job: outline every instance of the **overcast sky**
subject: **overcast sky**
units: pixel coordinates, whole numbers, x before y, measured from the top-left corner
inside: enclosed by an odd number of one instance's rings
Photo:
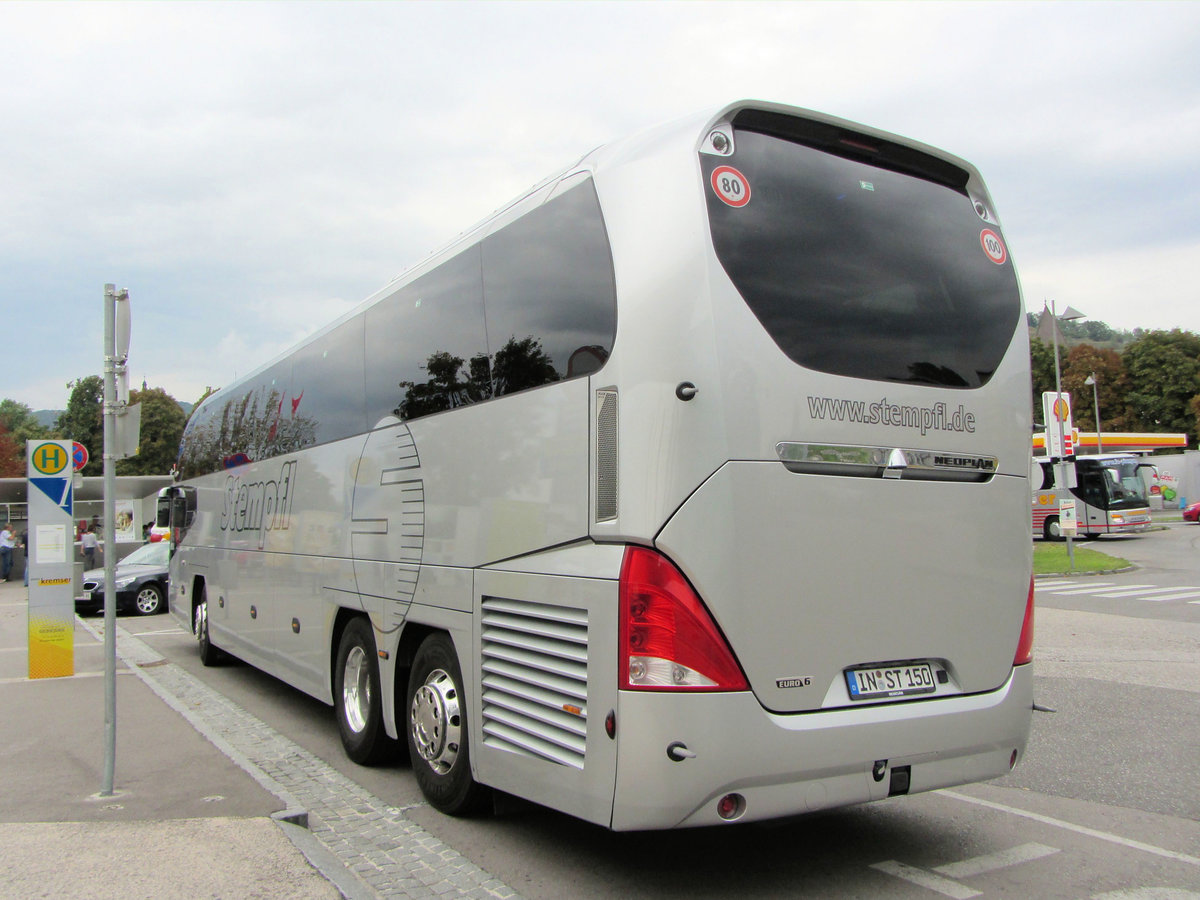
[[[512,198],[597,145],[658,122],[750,96],[829,112],[940,146],[977,164],[989,184],[1031,312],[1051,298],[1119,328],[1185,328],[1200,332],[1200,3],[653,3],[46,3],[0,2],[0,253],[0,394],[39,409],[65,406],[68,380],[102,372],[103,284],[129,288],[133,310],[131,381],[163,387],[183,402],[246,373],[358,302]]]

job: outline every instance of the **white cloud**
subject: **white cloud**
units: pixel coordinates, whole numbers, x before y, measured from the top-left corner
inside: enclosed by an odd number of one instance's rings
[[[1190,253],[1200,240],[1195,160],[1200,153],[1200,76],[1191,57],[1200,34],[1200,7],[1169,3],[735,3],[89,4],[0,3],[0,31],[11,38],[0,61],[0,117],[6,132],[0,147],[0,321],[23,334],[0,392],[34,406],[62,406],[65,381],[99,369],[100,295],[105,280],[129,287],[135,302],[134,372],[188,400],[261,364],[300,335],[323,324],[551,172],[602,143],[652,123],[747,96],[819,109],[940,145],[980,166],[993,192],[1031,301],[1045,291],[1124,328],[1185,320]]]
[[[1197,286],[1195,271],[1200,258],[1199,239],[1183,244],[1125,249],[1102,248],[1089,254],[1048,256],[1025,261],[1017,260],[1027,308],[1032,312],[1040,312],[1044,301],[1053,299],[1061,311],[1069,304],[1093,319],[1103,321],[1118,329],[1170,330],[1176,327],[1200,333],[1200,290]]]

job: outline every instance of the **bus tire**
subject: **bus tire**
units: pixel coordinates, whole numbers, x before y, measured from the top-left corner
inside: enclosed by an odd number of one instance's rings
[[[1044,536],[1046,540],[1058,541],[1063,540],[1062,533],[1058,516],[1050,516],[1045,520],[1044,527]]]
[[[407,738],[413,772],[421,791],[432,806],[448,815],[463,816],[478,812],[482,809],[489,795],[488,789],[475,781],[471,773],[468,719],[461,673],[454,646],[448,635],[440,632],[429,635],[420,645],[413,662],[407,692]]]
[[[207,612],[206,590],[201,587],[200,598],[194,609],[193,618],[193,628],[197,641],[199,658],[203,666],[210,667],[218,665],[223,659],[223,652],[213,644],[210,639]]]
[[[356,617],[347,623],[339,642],[337,660],[333,673],[334,679],[333,691],[339,731],[345,752],[350,759],[362,765],[376,765],[394,756],[395,741],[388,737],[384,726],[377,649],[371,624],[366,618]]]

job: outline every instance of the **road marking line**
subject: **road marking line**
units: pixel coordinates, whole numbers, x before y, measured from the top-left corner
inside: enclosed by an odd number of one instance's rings
[[[1045,593],[1051,593],[1059,596],[1063,596],[1094,593],[1097,588],[1112,587],[1111,583],[1106,584],[1094,584],[1087,587],[1076,587],[1064,589],[1057,589],[1048,591]]]
[[[944,796],[1046,824],[1143,852],[1200,867],[1200,858],[1170,850],[1047,816],[998,803],[977,798],[947,789],[941,789],[936,792]]]
[[[883,862],[871,865],[871,868],[885,873],[957,900],[967,900],[981,895],[979,892],[957,882],[925,870],[893,860]]]
[[[1200,590],[1191,586],[1161,587],[1146,590],[1133,590],[1107,591],[1099,592],[1101,596],[1112,597],[1140,596],[1150,599],[1149,595],[1166,594],[1183,591],[1185,596],[1200,596]],[[1166,596],[1160,599],[1168,599]]]
[[[1200,590],[1192,590],[1179,593],[1145,598],[1146,599],[1156,601],[1171,601],[1191,598],[1200,597]]]
[[[77,671],[73,675],[32,679],[25,676],[0,678],[0,685],[24,683],[49,683],[59,681],[69,681],[73,679],[104,677],[105,671]],[[133,673],[127,670],[117,670],[116,675],[128,675]]]
[[[1035,843],[1027,843],[1011,849],[981,856],[959,862],[937,867],[933,871],[944,876],[955,879],[968,878],[1000,869],[1045,857],[1060,852],[1061,849]]]
[[[1118,585],[1113,582],[1102,582],[1088,581],[1086,587],[1082,586],[1079,578],[1066,581],[1058,582],[1054,582],[1048,585],[1036,584],[1036,589],[1042,589],[1044,586],[1047,590],[1054,591],[1065,589],[1073,589],[1090,590],[1097,587],[1113,587]]]
[[[1102,588],[1095,593],[1105,596],[1120,596],[1124,593],[1133,594],[1139,593],[1143,591],[1156,588],[1158,586],[1151,584],[1133,584],[1129,585],[1120,585],[1107,588]]]

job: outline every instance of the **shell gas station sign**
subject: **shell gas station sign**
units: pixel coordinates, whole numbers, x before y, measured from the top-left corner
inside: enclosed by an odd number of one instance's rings
[[[1043,396],[1043,412],[1046,425],[1046,442],[1047,454],[1053,458],[1061,458],[1073,456],[1075,452],[1073,427],[1069,393],[1045,392]]]

